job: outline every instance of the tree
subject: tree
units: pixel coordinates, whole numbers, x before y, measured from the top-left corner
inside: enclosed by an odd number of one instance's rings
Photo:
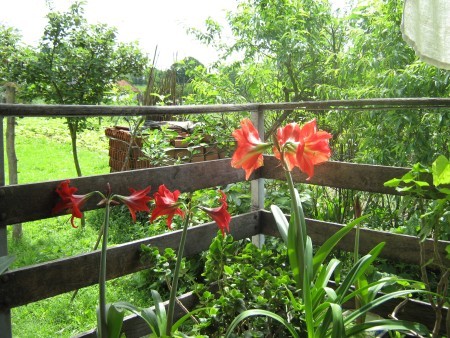
[[[142,73],[147,60],[135,44],[123,44],[116,41],[116,28],[112,28],[103,24],[89,25],[83,16],[83,10],[82,3],[75,2],[66,13],[50,12],[47,16],[48,22],[34,59],[29,65],[27,71],[27,98],[42,98],[46,103],[55,104],[87,104],[94,105],[101,104],[105,95],[116,81],[129,75]],[[86,118],[66,118],[71,138],[74,162],[78,176],[82,175],[77,152],[77,133],[86,126]]]
[[[194,77],[190,74],[190,70],[192,70],[199,66],[202,66],[202,63],[195,58],[193,57],[187,57],[182,60],[174,63],[170,68],[171,69],[175,71],[176,71],[176,79],[178,84],[184,85],[190,82],[193,78]]]
[[[21,67],[26,54],[26,49],[20,45],[21,35],[13,28],[0,25],[0,84],[4,89],[4,101],[7,103],[15,103],[16,84],[19,80]],[[8,172],[9,184],[17,184],[18,180],[17,157],[15,149],[15,129],[16,121],[15,117],[7,117],[6,130],[6,150],[8,161]],[[22,224],[18,223],[13,226],[13,238],[17,240],[21,238],[23,234],[22,229]]]
[[[260,87],[251,79],[256,75],[258,79],[258,68],[263,71],[267,81],[279,84],[273,89],[277,92],[272,94],[273,101],[293,101],[314,99],[316,86],[333,80],[328,74],[328,69],[342,47],[342,35],[333,17],[331,7],[327,0],[314,1],[310,0],[248,0],[241,2],[236,13],[229,13],[228,20],[234,39],[232,46],[219,45],[225,58],[235,53],[244,56],[240,62],[241,74],[238,81],[242,81],[242,72],[248,72],[245,85],[251,89]],[[195,32],[198,38],[207,43],[212,43],[221,32],[221,28],[214,21],[208,20],[206,33]],[[250,98],[254,101],[261,101],[256,98]]]

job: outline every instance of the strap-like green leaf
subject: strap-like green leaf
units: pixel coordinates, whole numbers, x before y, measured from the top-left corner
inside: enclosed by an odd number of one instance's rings
[[[313,270],[312,266],[313,262],[313,247],[311,238],[308,235],[306,241],[304,258],[305,264],[305,274],[308,274],[308,278],[311,284],[313,280]],[[310,288],[310,284],[308,286],[308,292]]]
[[[307,330],[308,338],[314,338],[314,323],[312,302],[310,288],[311,290],[311,285],[310,274],[308,270],[313,270],[307,265],[312,263],[312,241],[308,238],[305,252],[306,260],[306,264],[304,267],[303,292],[302,291],[303,296],[305,317]]]
[[[204,308],[200,308],[190,311],[182,317],[175,322],[172,327],[172,331],[173,333],[177,331],[180,326],[187,320],[191,318],[192,318],[192,316],[200,312],[202,312],[210,308],[211,307],[202,307]]]
[[[118,302],[113,304],[118,308],[121,308],[129,311],[133,313],[143,319],[147,324],[155,336],[160,337],[162,333],[165,333],[165,331],[161,331],[158,326],[158,322],[157,317],[153,309],[149,308],[142,309],[137,307],[130,303],[126,302]]]
[[[313,266],[314,275],[320,266],[328,256],[329,254],[342,238],[349,232],[358,224],[367,218],[370,215],[364,215],[351,222],[342,228],[326,240],[317,251],[314,257]]]
[[[278,206],[272,204],[271,209],[271,210],[277,225],[279,233],[280,233],[281,237],[286,245],[287,245],[288,241],[288,233],[289,223],[284,214]]]
[[[119,308],[118,308],[113,304],[107,304],[106,307],[107,326],[108,338],[119,338],[121,334],[122,326],[123,325],[124,313],[123,309]]]
[[[333,318],[331,303],[327,302],[326,304],[329,305],[328,309],[325,315],[321,321],[317,323],[316,328],[317,326],[317,330],[315,332],[314,337],[319,338],[324,338],[327,336],[327,332],[329,327],[332,322]]]
[[[302,206],[298,192],[295,188],[292,188],[293,195],[292,205],[293,211],[289,221],[288,238],[288,255],[293,276],[294,279],[298,288],[302,288],[303,284],[303,278],[304,266],[306,265],[305,256],[305,249],[307,240],[306,225],[305,219]]]
[[[393,284],[396,281],[401,280],[396,277],[386,277],[379,280],[358,288],[357,288],[343,299],[343,303],[344,303],[361,294],[366,294],[366,298],[362,304],[365,304],[373,300],[381,290],[381,289],[387,285]]]
[[[272,312],[264,310],[258,309],[254,309],[252,310],[248,310],[244,311],[237,316],[235,318],[230,325],[227,330],[224,337],[226,338],[230,337],[233,331],[238,324],[242,321],[249,317],[254,316],[265,316],[273,319],[279,322],[285,326],[289,331],[294,338],[300,338],[294,327],[286,320],[278,315]]]
[[[296,283],[298,289],[302,288],[303,280],[302,276],[304,263],[304,256],[302,250],[299,249],[299,247],[303,247],[301,244],[301,240],[299,237],[299,228],[294,220],[295,217],[292,215],[290,219],[288,232],[288,236],[287,251],[290,265],[293,277]]]
[[[394,331],[392,330],[401,331],[411,331],[424,336],[427,336],[429,333],[428,329],[422,324],[418,323],[414,323],[406,321],[400,320],[382,319],[384,320],[379,320],[362,323],[349,328],[346,332],[347,336],[352,336],[365,331]]]
[[[341,262],[337,259],[333,258],[334,259],[331,259],[327,266],[322,268],[320,272],[315,281],[314,285],[315,289],[320,289],[326,287],[328,283],[332,276],[335,269]]]
[[[366,255],[361,258],[352,268],[342,283],[336,291],[339,298],[337,303],[342,304],[344,298],[352,285],[357,278],[362,275],[378,256],[384,246],[384,242],[380,243],[374,248]]]
[[[331,335],[332,338],[344,338],[346,337],[344,324],[343,319],[342,309],[340,305],[333,303],[330,304],[332,315],[332,321],[333,323]]]
[[[364,305],[360,308],[354,311],[350,314],[344,320],[346,324],[351,322],[355,320],[359,317],[364,315],[371,310],[389,300],[394,299],[398,297],[405,296],[412,293],[424,293],[427,291],[421,290],[400,290],[386,294]]]
[[[158,323],[158,327],[160,331],[162,334],[166,332],[167,324],[167,316],[165,307],[161,298],[158,292],[154,290],[151,290],[152,297],[154,302],[156,316]]]
[[[1,274],[8,269],[8,268],[12,263],[15,259],[15,257],[13,256],[4,256],[0,257],[0,274]]]

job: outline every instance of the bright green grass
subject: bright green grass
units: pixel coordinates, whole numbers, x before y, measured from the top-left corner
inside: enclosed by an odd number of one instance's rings
[[[16,130],[16,150],[18,161],[18,179],[19,183],[23,183],[53,180],[76,177],[76,173],[73,158],[72,151],[68,129],[64,123],[64,119],[29,118],[17,119],[18,123]],[[92,125],[92,130],[87,130],[81,133],[78,137],[78,153],[82,172],[84,176],[109,173],[107,140],[104,134],[104,126]]]
[[[16,135],[16,151],[18,159],[19,183],[24,183],[62,179],[76,177],[68,131],[63,119],[51,118],[24,118],[17,120]],[[73,303],[70,303],[71,293],[61,295],[10,310],[12,315],[13,336],[18,338],[39,337],[70,337],[78,333],[94,328],[96,324],[97,286],[92,286],[81,290]],[[11,268],[31,265],[90,251],[97,237],[97,230],[102,217],[95,214],[102,210],[87,213],[86,227],[75,229],[71,227],[68,216],[57,217],[23,224],[23,238],[16,242],[11,239],[12,228],[8,228],[9,253],[16,255],[16,260]],[[104,131],[105,126],[114,124],[105,118],[100,126],[97,119],[93,119],[89,129],[79,135],[79,155],[83,176],[108,173],[108,146]],[[125,300],[132,301],[137,305],[144,305],[148,299],[136,289],[133,276],[127,276],[109,282],[108,301]]]

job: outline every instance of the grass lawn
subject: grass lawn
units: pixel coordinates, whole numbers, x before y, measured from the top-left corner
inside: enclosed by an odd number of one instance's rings
[[[18,161],[18,177],[19,183],[25,183],[76,177],[76,173],[73,158],[70,138],[68,129],[64,119],[56,118],[24,118],[17,119],[16,134],[16,150]],[[82,170],[84,176],[109,173],[108,144],[104,131],[107,121],[99,125],[97,118],[94,123],[86,130],[80,133],[78,137],[78,153]]]
[[[53,118],[17,118],[16,137],[16,151],[18,159],[19,183],[27,183],[76,177],[68,129],[63,119]],[[86,227],[75,229],[71,227],[68,216],[64,216],[23,224],[23,238],[17,242],[12,239],[12,227],[8,227],[8,251],[16,256],[13,268],[35,264],[90,251],[96,240],[99,226],[102,218],[100,210],[87,213]],[[12,309],[13,336],[18,338],[39,337],[69,337],[92,328],[96,327],[97,286],[81,289],[74,302],[70,302],[71,294],[65,294],[17,308]],[[110,119],[92,119],[85,131],[79,134],[79,155],[83,176],[109,173],[108,143],[104,133],[104,127],[115,124]],[[133,276],[127,276],[110,282],[108,293],[108,301],[125,300],[132,300],[138,305],[142,296],[134,285]]]

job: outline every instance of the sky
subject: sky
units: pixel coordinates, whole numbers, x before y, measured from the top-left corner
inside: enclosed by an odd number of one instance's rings
[[[192,27],[201,29],[205,27],[204,22],[209,16],[223,25],[226,21],[225,16],[227,10],[234,10],[237,5],[237,0],[128,0],[124,1],[116,0],[86,0],[84,5],[85,17],[90,24],[104,23],[117,28],[119,41],[124,42],[138,41],[140,49],[153,58],[156,46],[158,50],[158,55],[155,66],[159,69],[167,69],[176,61],[189,56],[194,57],[207,66],[217,59],[217,52],[213,49],[203,45],[186,32],[187,28]],[[48,0],[0,0],[0,24],[16,28],[22,36],[22,40],[26,45],[37,46],[47,22],[46,15],[49,11],[47,4]],[[65,11],[71,4],[72,0],[52,0],[53,8],[58,11]]]

